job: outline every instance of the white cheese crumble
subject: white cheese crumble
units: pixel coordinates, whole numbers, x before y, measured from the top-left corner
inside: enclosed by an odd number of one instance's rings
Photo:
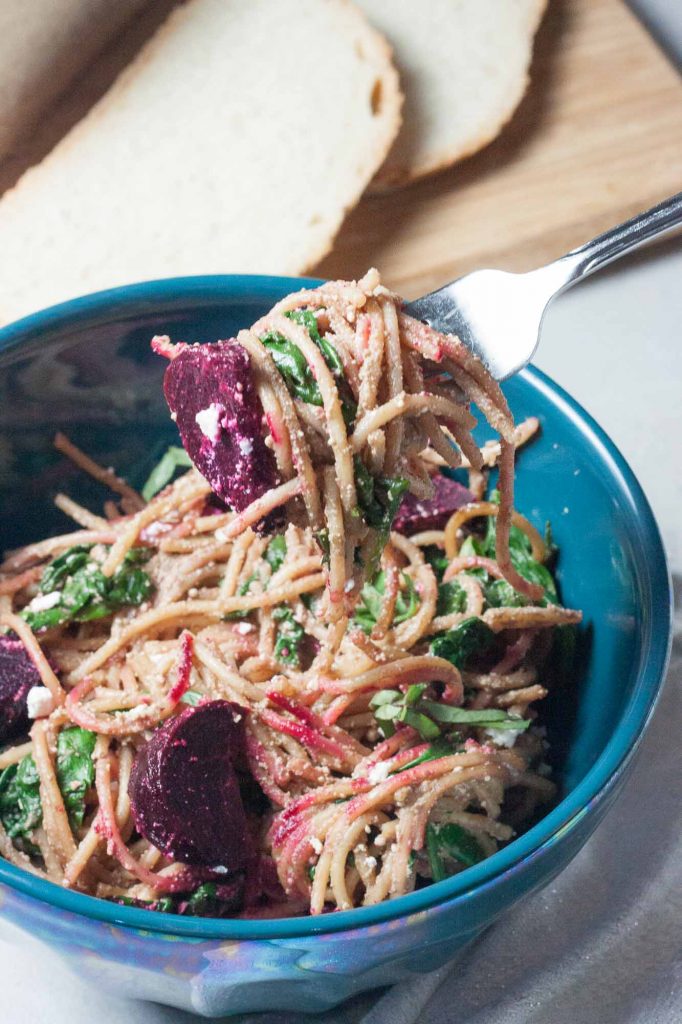
[[[34,686],[28,691],[27,698],[27,710],[29,718],[33,719],[42,718],[48,716],[54,708],[54,701],[53,696],[50,690],[43,686]]]
[[[344,593],[350,593],[353,589],[355,585],[355,581],[352,577],[345,582],[344,588]]]
[[[368,781],[373,785],[377,784],[386,780],[389,774],[391,769],[388,762],[379,762],[372,767],[368,773]]]
[[[255,627],[252,623],[248,622],[240,622],[235,625],[234,630],[238,633],[242,635],[246,635],[254,631]]]
[[[486,728],[485,733],[496,745],[511,749],[514,745],[519,734],[517,730],[508,729],[510,730],[490,728]]]
[[[225,409],[220,403],[211,403],[208,407],[198,412],[195,416],[195,420],[204,436],[208,438],[214,444],[219,440],[221,428],[221,418],[225,413]]]
[[[311,846],[316,855],[320,855],[323,849],[323,844],[319,838],[315,836],[310,836],[310,842]]]
[[[252,453],[253,449],[253,441],[248,438],[243,438],[238,441],[238,446],[242,454],[246,456]]]
[[[59,591],[54,591],[47,594],[42,594],[35,597],[28,606],[31,611],[44,611],[52,608],[59,604],[62,596]]]
[[[128,720],[139,720],[145,718],[149,713],[150,709],[149,705],[141,704],[131,709],[120,711],[116,713],[125,715]]]

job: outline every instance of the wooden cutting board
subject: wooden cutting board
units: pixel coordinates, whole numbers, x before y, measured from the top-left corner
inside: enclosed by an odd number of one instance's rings
[[[365,197],[348,218],[337,239],[333,252],[315,269],[326,277],[355,277],[372,265],[379,267],[386,283],[409,298],[422,294],[469,270],[487,266],[513,270],[529,269],[555,257],[627,217],[682,189],[682,79],[643,27],[621,0],[549,0],[549,8],[537,37],[529,90],[512,121],[497,140],[483,151],[446,172],[391,194]]]

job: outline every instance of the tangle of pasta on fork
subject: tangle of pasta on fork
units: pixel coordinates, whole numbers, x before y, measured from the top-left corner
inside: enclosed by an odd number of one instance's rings
[[[482,364],[458,341],[410,318],[372,270],[360,282],[335,282],[289,295],[237,339],[195,346],[156,336],[152,348],[168,360],[163,389],[184,446],[170,448],[139,492],[58,433],[56,448],[112,492],[99,515],[62,493],[54,500],[77,528],[8,553],[0,566],[0,855],[35,874],[96,896],[164,912],[218,916],[284,916],[371,905],[446,878],[491,855],[531,821],[555,794],[536,706],[564,669],[580,612],[562,607],[552,572],[555,546],[513,507],[514,454],[539,428],[534,418],[515,425],[501,390]],[[498,436],[480,449],[473,439],[473,403]]]

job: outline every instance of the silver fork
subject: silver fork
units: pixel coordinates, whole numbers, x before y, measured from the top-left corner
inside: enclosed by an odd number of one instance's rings
[[[543,317],[552,299],[572,285],[645,242],[682,223],[682,191],[656,206],[609,230],[546,266],[524,273],[513,273],[490,269],[478,270],[456,280],[406,305],[404,311],[444,333],[454,334],[481,359],[496,379],[503,380],[517,372],[530,361],[537,348]]]

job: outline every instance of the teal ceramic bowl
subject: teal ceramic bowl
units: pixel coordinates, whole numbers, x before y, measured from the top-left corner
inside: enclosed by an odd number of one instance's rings
[[[267,1010],[321,1011],[361,991],[439,967],[514,904],[549,882],[578,852],[614,800],[625,779],[661,687],[669,645],[671,610],[669,582],[662,543],[646,497],[622,457],[591,417],[544,374],[530,368],[505,386],[515,416],[538,415],[543,433],[518,458],[517,505],[540,528],[549,518],[561,551],[558,574],[565,603],[585,611],[574,683],[546,700],[546,719],[561,796],[552,810],[532,828],[489,859],[455,877],[380,906],[314,918],[248,922],[183,918],[117,906],[43,882],[0,860],[0,914],[50,944],[83,976],[117,993],[190,1009],[207,1016]],[[96,509],[104,497],[95,485],[76,476],[51,450],[52,435],[59,427],[106,465],[115,465],[139,484],[174,434],[161,394],[162,361],[151,355],[148,341],[155,332],[192,342],[227,337],[265,312],[280,296],[305,284],[298,279],[228,276],[188,278],[134,285],[75,300],[27,318],[0,331],[0,547],[7,548],[67,527],[59,512],[50,511],[50,496],[58,489],[69,490]]]

